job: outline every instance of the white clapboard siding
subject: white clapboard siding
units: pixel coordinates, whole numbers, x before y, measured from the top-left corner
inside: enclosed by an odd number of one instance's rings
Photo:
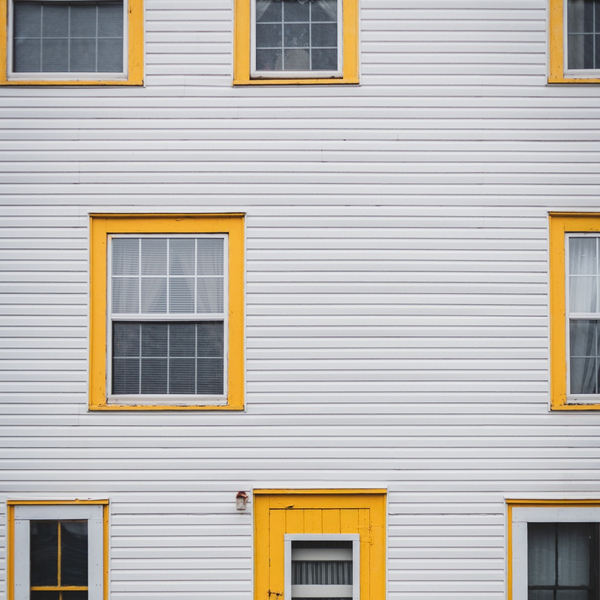
[[[6,575],[6,499],[110,499],[110,595],[113,600],[252,600],[253,503],[244,514],[235,511],[235,493],[256,488],[388,487],[388,598],[392,600],[503,600],[506,592],[506,497],[600,498],[599,414],[549,414],[548,210],[600,212],[600,92],[596,86],[547,85],[547,0],[361,0],[360,31],[361,86],[232,86],[232,2],[228,0],[145,0],[145,87],[1,87],[0,91],[0,580]],[[246,409],[244,413],[93,413],[87,412],[89,280],[88,213],[246,212]]]

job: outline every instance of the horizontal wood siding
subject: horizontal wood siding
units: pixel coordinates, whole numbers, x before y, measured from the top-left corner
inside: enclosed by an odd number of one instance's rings
[[[599,413],[551,414],[548,409],[548,210],[600,210],[600,89],[596,86],[547,86],[547,0],[361,0],[361,86],[232,87],[232,2],[228,0],[146,0],[146,84],[144,88],[0,87],[0,485],[4,499],[110,498],[111,600],[250,600],[252,596],[252,503],[245,514],[235,511],[235,492],[255,488],[388,487],[388,587],[390,600],[503,600],[506,587],[505,497],[599,497],[600,489]],[[93,212],[246,212],[246,411],[242,414],[89,413],[87,409],[88,285],[88,213]],[[6,533],[5,503],[0,503],[0,537]],[[0,545],[0,577],[5,576],[5,542]]]

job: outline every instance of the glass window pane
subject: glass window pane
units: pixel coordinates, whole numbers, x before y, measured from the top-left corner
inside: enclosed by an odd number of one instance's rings
[[[566,590],[562,590],[558,589],[556,593],[556,600],[592,600],[595,598],[590,595],[590,593],[588,590],[576,590],[570,589]]]
[[[112,241],[112,275],[127,275],[134,276],[139,274],[139,240],[136,238],[114,238]]]
[[[169,247],[169,276],[193,276],[195,269],[195,245],[196,241],[193,239],[171,239]]]
[[[68,63],[68,39],[52,39],[44,38],[42,41],[42,72],[68,72],[69,68]]]
[[[223,358],[217,358],[211,359],[207,358],[198,359],[197,366],[197,384],[198,394],[223,394],[224,389],[223,384]]]
[[[305,24],[286,24],[284,27],[284,45],[286,48],[295,47],[309,47],[309,41],[310,37],[309,30],[309,23]],[[287,65],[285,69],[288,69]]]
[[[102,37],[117,38],[122,39],[123,35],[123,6],[121,2],[117,2],[113,3],[98,3],[98,36]]]
[[[168,240],[164,238],[141,238],[142,257],[141,266],[141,274],[145,276],[167,276],[167,250]]]
[[[68,586],[88,586],[88,525],[87,521],[61,521],[61,585]]]
[[[139,323],[113,322],[113,356],[118,357],[140,357],[140,339],[141,327]]]
[[[141,394],[168,394],[168,359],[142,358],[141,387]]]
[[[257,50],[256,55],[256,68],[260,71],[281,71],[283,67],[282,60],[282,50]]]
[[[330,47],[337,48],[337,24],[328,24],[316,23],[311,26],[311,30],[312,40],[311,45],[314,47]]]
[[[534,590],[530,589],[528,592],[528,600],[554,600],[554,590]]]
[[[598,273],[597,258],[597,253],[598,239],[594,237],[571,237],[569,240],[569,273],[581,275],[595,275]]]
[[[41,71],[41,39],[16,39],[14,45],[14,61],[13,68],[15,72],[31,72],[33,73]]]
[[[597,393],[597,370],[595,358],[583,358],[579,359],[572,358],[570,364],[570,394],[593,394]]]
[[[112,393],[117,395],[128,394],[140,394],[140,358],[113,358],[112,387]]]
[[[30,596],[31,600],[60,600],[60,592],[50,591],[31,591]]]
[[[196,375],[195,370],[195,358],[171,358],[169,361],[169,393],[174,394],[195,394]]]
[[[256,42],[257,48],[279,48],[282,44],[282,29],[281,25],[265,24],[259,24],[256,28],[257,35]]]
[[[139,280],[136,278],[122,277],[115,277],[112,281],[112,312],[116,314],[135,313],[139,313]]]
[[[296,0],[286,0],[282,3],[284,7],[284,20],[287,22],[292,22],[297,21],[308,22],[310,18],[310,2],[304,2],[301,3]]]
[[[311,3],[311,17],[312,21],[324,22],[337,22],[337,14],[338,6],[336,0],[318,0],[315,2]]]
[[[97,20],[97,9],[95,5],[86,3],[80,4],[75,3],[71,5],[70,20],[70,33],[71,37],[93,38],[96,36]]]
[[[283,3],[279,0],[256,0],[256,18],[257,22],[282,22],[282,9]]]
[[[194,283],[195,281],[193,277],[179,277],[169,279],[169,313],[192,313],[195,311],[194,300]]]
[[[142,336],[141,355],[144,357],[168,357],[168,333],[169,325],[166,323],[145,323],[141,325]]]
[[[112,73],[114,72],[119,73],[123,72],[123,44],[122,39],[98,39],[98,61],[97,68],[98,72]]]
[[[41,27],[42,11],[41,4],[37,4],[25,2],[16,2],[13,4],[14,10],[14,34],[15,38],[30,37],[41,37]]]
[[[594,276],[573,275],[569,277],[569,309],[570,313],[593,313],[598,312],[597,292],[598,284],[598,278]]]
[[[284,64],[285,70],[308,70],[310,65],[310,52],[308,49],[304,50],[301,49],[297,50],[284,50]]]
[[[197,261],[197,274],[201,276],[219,275],[223,275],[224,265],[224,239],[201,239],[197,239],[197,252],[198,256]]]
[[[38,521],[32,520],[30,523],[30,584],[33,586],[54,586],[58,585],[58,521]]]
[[[84,39],[72,39],[71,42],[70,54],[71,60],[71,72],[96,72],[96,44],[94,40]]]
[[[590,548],[593,535],[593,524],[585,523],[558,523],[557,527],[558,543],[558,586],[590,586]]]
[[[148,278],[143,278],[141,284],[142,303],[141,308],[141,313],[158,314],[162,314],[167,312],[167,278],[152,277]]]
[[[197,313],[222,313],[224,309],[223,284],[224,284],[223,278],[219,277],[206,277],[197,279]]]
[[[224,328],[223,323],[217,322],[205,322],[197,324],[198,335],[198,357],[223,357],[224,353]]]
[[[528,586],[538,586],[542,585],[551,586],[555,585],[556,577],[555,565],[556,561],[555,549],[556,541],[556,525],[552,523],[528,523]]]
[[[312,49],[312,70],[337,70],[338,66],[337,61],[338,59],[337,50],[321,49]]]
[[[196,323],[171,323],[169,330],[169,356],[174,357],[187,357],[195,358],[196,354]]]
[[[43,37],[48,37],[53,38],[60,37],[67,38],[69,30],[69,5],[65,3],[47,3],[42,3],[42,33]]]

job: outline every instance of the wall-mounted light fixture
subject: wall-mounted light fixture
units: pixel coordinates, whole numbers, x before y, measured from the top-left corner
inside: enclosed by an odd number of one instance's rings
[[[247,507],[248,497],[247,493],[243,491],[239,491],[236,496],[236,509],[239,511],[245,511]]]

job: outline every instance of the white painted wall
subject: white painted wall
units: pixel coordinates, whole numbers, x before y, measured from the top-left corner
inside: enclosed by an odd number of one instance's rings
[[[146,86],[142,88],[0,88],[0,378],[1,512],[4,499],[96,497],[111,500],[111,600],[250,600],[252,585],[252,514],[235,512],[235,492],[256,487],[389,487],[389,600],[501,600],[505,593],[505,497],[600,497],[599,414],[548,413],[548,333],[547,210],[600,210],[600,90],[595,86],[546,85],[546,0],[361,0],[361,87],[231,87],[232,0],[146,0]],[[245,212],[247,216],[247,409],[245,414],[91,414],[87,412],[88,212]],[[0,576],[5,573],[5,550],[1,545]]]

